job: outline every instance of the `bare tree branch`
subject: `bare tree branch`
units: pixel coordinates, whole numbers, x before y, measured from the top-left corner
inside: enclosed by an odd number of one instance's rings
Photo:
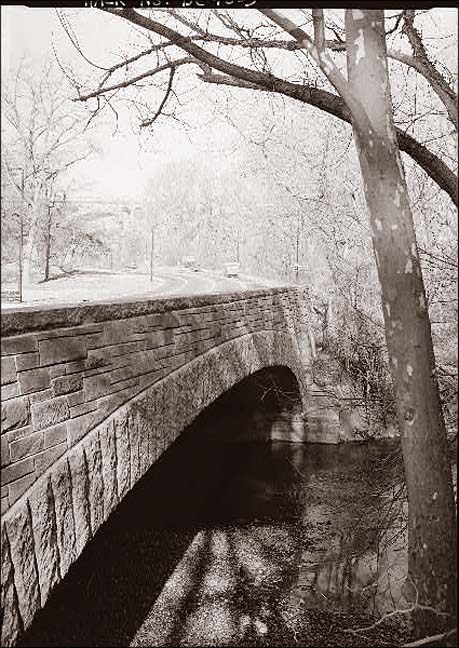
[[[441,645],[445,645],[444,642],[452,638],[457,633],[457,629],[455,628],[447,632],[430,636],[405,644],[403,644],[402,648],[417,648],[423,646]]]
[[[169,62],[147,71],[135,77],[130,78],[116,84],[109,86],[100,88],[92,92],[85,95],[80,95],[73,100],[83,102],[91,98],[97,97],[111,91],[131,86],[143,79],[153,76],[158,73],[168,69],[175,68],[181,65],[192,63],[197,64],[197,61],[191,57],[184,57],[173,61]]]
[[[391,34],[395,32],[398,28],[406,10],[402,10],[396,17],[395,21],[394,26],[386,31],[386,36]]]
[[[361,124],[362,129],[366,130],[364,126],[369,126],[367,117],[361,106],[356,101],[351,93],[346,79],[331,58],[325,51],[320,52],[309,35],[292,21],[280,13],[276,10],[268,9],[263,9],[259,11],[269,18],[293,37],[309,52],[324,74],[346,103],[351,111],[354,120],[358,120]],[[316,16],[316,24],[320,30],[321,19]],[[319,41],[323,41],[322,36],[318,36]]]
[[[168,13],[170,13],[177,21],[191,29],[202,37],[207,38],[207,33],[202,29],[196,23],[191,21],[187,19],[183,13],[181,13],[174,9],[170,9]]]
[[[249,81],[244,81],[234,77],[212,73],[205,73],[198,76],[207,83],[221,84],[235,87],[265,91],[277,92],[316,107],[346,122],[351,124],[351,115],[341,98],[327,91],[310,86],[302,86],[278,79],[281,84],[273,83],[272,87],[268,88]],[[400,149],[411,157],[451,198],[456,205],[458,204],[458,196],[457,179],[455,175],[444,162],[414,138],[400,129],[396,127],[397,140]]]
[[[228,85],[251,88],[272,92],[276,92],[316,107],[349,123],[351,119],[350,112],[340,97],[330,92],[308,85],[295,84],[277,77],[272,74],[257,71],[229,62],[202,48],[191,39],[162,24],[131,9],[102,9],[108,12],[121,17],[132,23],[158,34],[190,54],[196,61],[200,61],[204,74],[200,77],[207,82],[224,83]],[[397,130],[399,148],[411,156],[442,190],[446,191],[456,205],[458,204],[458,194],[457,177],[441,159],[412,137]],[[212,68],[222,73],[218,80],[209,76]]]
[[[146,50],[144,50],[135,55],[116,64],[109,68],[106,73],[103,77],[99,86],[101,89],[103,85],[114,72],[124,67],[128,68],[129,65],[137,61],[141,58],[147,56],[152,53],[163,50],[172,44],[164,42],[156,44]]]
[[[325,46],[325,35],[324,20],[323,9],[317,8],[313,8],[312,11],[313,26],[314,32],[314,42],[319,52],[323,51]]]
[[[422,59],[418,56],[413,56],[395,49],[389,48],[387,53],[388,57],[412,68],[424,77],[439,97],[447,110],[450,118],[457,128],[457,96],[437,69],[429,61],[430,69],[427,69]],[[290,51],[296,51],[304,49],[304,45],[296,41],[274,40],[252,38],[240,38],[228,37],[206,32],[193,23],[180,16],[181,22],[198,31],[198,34],[190,35],[190,39],[198,41],[217,42],[223,45],[254,49],[280,49]],[[313,9],[313,18],[316,22],[314,33],[320,34],[320,46],[315,42],[317,49],[321,51],[326,48],[336,52],[345,52],[346,43],[333,28],[331,28],[337,36],[337,40],[325,40],[323,19],[318,18],[320,9]],[[393,28],[386,33],[390,34],[397,30],[406,11],[400,13]],[[178,20],[179,16],[174,14]]]
[[[456,130],[458,129],[458,98],[456,93],[454,92],[445,79],[429,58],[421,36],[414,24],[415,14],[415,9],[407,9],[404,13],[404,23],[401,31],[407,36],[413,51],[414,56],[409,64],[425,77],[443,103],[450,119],[455,126]]]
[[[176,70],[176,66],[172,66],[170,70],[170,74],[167,89],[164,97],[158,109],[153,117],[141,123],[141,127],[147,127],[153,124],[158,117],[161,113],[163,108],[167,101],[172,89],[172,85],[174,76]]]
[[[74,47],[78,52],[84,60],[94,67],[103,70],[108,70],[108,69],[99,65],[88,59],[82,50],[67,20],[63,14],[56,8],[56,13],[60,22],[62,27],[66,33],[70,41]]]

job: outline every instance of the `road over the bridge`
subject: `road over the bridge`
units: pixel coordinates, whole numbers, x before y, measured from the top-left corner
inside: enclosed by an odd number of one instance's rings
[[[153,282],[151,282],[148,274],[133,271],[115,272],[100,270],[78,270],[43,283],[38,283],[24,289],[24,303],[32,305],[66,303],[67,304],[119,298],[126,298],[182,296],[228,292],[273,287],[280,285],[277,281],[243,275],[236,278],[225,277],[221,271],[202,270],[194,271],[180,267],[159,267],[154,270]],[[2,308],[17,307],[17,303],[2,303]]]

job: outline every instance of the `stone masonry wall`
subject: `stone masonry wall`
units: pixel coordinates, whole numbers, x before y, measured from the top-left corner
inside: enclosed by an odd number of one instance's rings
[[[50,593],[115,506],[176,437],[213,400],[251,373],[269,365],[285,365],[293,370],[305,394],[309,359],[304,292],[296,289],[271,289],[262,291],[202,297],[27,310],[17,309],[2,316],[1,368],[2,410],[1,454],[2,460],[2,645],[13,645],[31,622],[36,611],[44,605]]]

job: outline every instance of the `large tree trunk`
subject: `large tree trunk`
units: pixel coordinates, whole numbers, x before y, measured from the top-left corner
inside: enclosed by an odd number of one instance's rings
[[[354,95],[364,107],[369,117],[368,129],[356,121],[353,125],[363,180],[381,289],[387,342],[399,424],[401,433],[409,511],[409,554],[408,577],[419,605],[454,614],[456,607],[456,528],[454,502],[445,428],[439,396],[429,318],[411,210],[393,120],[387,65],[383,10],[346,10],[346,35],[349,84]],[[424,609],[417,617],[418,633],[426,633],[435,629],[436,621],[446,617],[439,615],[429,616]]]

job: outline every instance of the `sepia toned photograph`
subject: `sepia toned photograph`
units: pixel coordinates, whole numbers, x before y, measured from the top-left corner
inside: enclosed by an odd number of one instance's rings
[[[1,5],[1,641],[2,647],[281,647],[404,648],[457,647],[458,150],[458,9],[454,6],[368,3],[321,7],[314,2],[263,0],[98,0]]]

